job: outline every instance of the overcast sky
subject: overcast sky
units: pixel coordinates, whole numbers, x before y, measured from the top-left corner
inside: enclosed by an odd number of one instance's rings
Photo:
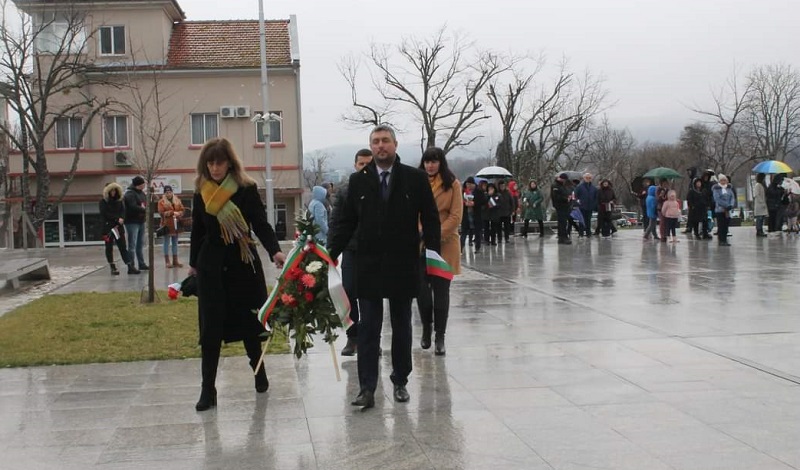
[[[742,79],[753,65],[783,62],[800,69],[800,52],[797,48],[800,23],[800,0],[562,0],[549,2],[525,0],[460,1],[448,0],[407,0],[400,2],[380,2],[361,0],[264,0],[266,18],[288,18],[291,13],[297,15],[300,45],[304,146],[307,151],[331,145],[366,142],[366,131],[350,129],[339,118],[348,107],[349,91],[336,66],[344,55],[366,51],[370,42],[397,43],[404,36],[426,37],[443,25],[467,34],[481,47],[514,52],[543,52],[553,64],[565,55],[577,72],[586,69],[605,77],[610,101],[616,104],[607,112],[613,127],[628,128],[638,140],[673,141],[684,125],[696,118],[688,107],[708,105],[713,91],[721,87],[737,67]],[[178,0],[190,20],[213,19],[258,19],[258,0]],[[406,141],[417,139],[408,133]]]

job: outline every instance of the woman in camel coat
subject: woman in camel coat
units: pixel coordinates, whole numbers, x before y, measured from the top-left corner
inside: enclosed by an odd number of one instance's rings
[[[425,171],[428,177],[437,207],[441,226],[441,255],[453,270],[453,274],[460,274],[461,245],[458,230],[461,223],[463,207],[463,197],[460,183],[448,167],[444,152],[439,147],[427,148],[422,157],[419,168]],[[417,300],[423,327],[421,347],[427,350],[431,345],[431,333],[435,330],[435,355],[444,355],[446,351],[444,341],[449,309],[449,295],[450,281],[441,277],[426,275],[423,262],[421,287]]]

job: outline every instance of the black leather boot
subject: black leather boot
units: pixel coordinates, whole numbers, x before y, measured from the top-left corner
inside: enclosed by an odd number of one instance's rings
[[[217,396],[216,389],[213,387],[209,388],[203,387],[201,391],[200,397],[195,407],[197,411],[206,411],[212,407],[216,407],[217,403]]]
[[[217,405],[217,395],[215,387],[215,383],[220,353],[220,346],[214,347],[203,346],[201,363],[202,383],[201,395],[195,407],[197,411],[204,411]]]
[[[129,262],[131,263],[128,263],[128,269],[127,274],[140,274],[140,270],[136,269],[133,262]]]
[[[445,337],[444,333],[439,333],[437,332],[435,336],[435,355],[442,356],[446,354],[445,341]]]
[[[432,324],[428,323],[427,324],[423,323],[423,330],[420,345],[422,349],[429,349],[431,346]]]
[[[269,382],[267,376],[265,372],[265,367],[263,361],[258,371],[255,375],[255,390],[259,393],[263,393],[267,391],[269,387]],[[251,361],[251,366],[255,371],[256,362]]]
[[[115,276],[120,274],[115,264],[116,263],[110,263],[110,269],[111,275],[113,275]]]

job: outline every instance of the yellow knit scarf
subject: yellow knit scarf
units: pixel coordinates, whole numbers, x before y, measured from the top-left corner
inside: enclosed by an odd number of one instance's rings
[[[254,258],[249,246],[254,243],[250,238],[250,227],[239,209],[230,199],[240,188],[230,174],[219,185],[211,180],[207,180],[202,184],[200,192],[205,205],[205,209],[208,214],[216,217],[220,227],[221,237],[226,245],[236,242],[239,246],[242,261],[250,265]]]

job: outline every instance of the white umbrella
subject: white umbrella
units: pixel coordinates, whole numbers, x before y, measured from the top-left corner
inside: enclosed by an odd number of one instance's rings
[[[506,169],[502,167],[496,166],[488,166],[478,171],[475,176],[489,179],[496,178],[501,178],[512,177],[512,174]]]
[[[784,189],[788,190],[793,194],[800,195],[800,183],[794,180],[786,177],[783,181],[782,186]]]

